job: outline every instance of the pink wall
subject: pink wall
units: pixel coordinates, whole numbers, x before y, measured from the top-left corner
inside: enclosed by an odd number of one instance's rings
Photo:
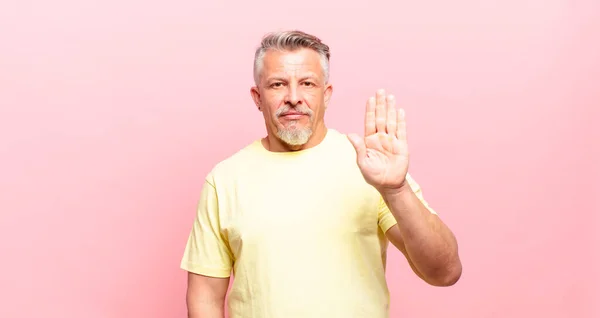
[[[600,2],[592,0],[434,1],[366,1],[349,7],[346,1],[255,2],[159,1],[120,0],[90,1],[60,0],[52,1],[3,1],[0,5],[0,285],[0,318],[185,317],[185,273],[178,268],[204,175],[218,161],[265,132],[249,94],[254,46],[265,31],[295,27],[318,34],[332,46],[334,95],[327,118],[330,125],[344,132],[361,131],[364,100],[380,86],[396,94],[408,113],[413,176],[423,185],[426,196],[454,230],[459,240],[464,267],[463,279],[453,288],[439,289],[420,283],[396,251],[392,252],[389,268],[394,317],[508,317],[583,318],[600,316],[598,301],[599,211],[598,128],[592,127],[600,116]]]

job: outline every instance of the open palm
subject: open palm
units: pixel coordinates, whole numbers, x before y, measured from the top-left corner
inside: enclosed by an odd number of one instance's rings
[[[396,109],[395,97],[391,95],[386,96],[385,90],[378,90],[375,97],[369,98],[366,106],[365,121],[365,136],[361,137],[355,134],[347,135],[357,152],[357,163],[366,181],[380,191],[397,189],[403,186],[408,170],[409,160],[408,147],[406,137],[406,123],[403,109]]]

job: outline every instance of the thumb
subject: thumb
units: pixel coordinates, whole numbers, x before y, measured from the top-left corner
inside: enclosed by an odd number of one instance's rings
[[[363,158],[366,154],[366,147],[364,141],[365,140],[356,134],[348,134],[347,137],[354,147],[356,151],[358,158]]]

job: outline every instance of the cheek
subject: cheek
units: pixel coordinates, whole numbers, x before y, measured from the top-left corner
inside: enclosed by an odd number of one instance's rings
[[[303,97],[304,101],[309,108],[316,112],[322,112],[324,107],[324,102],[323,95],[318,92],[307,92]]]
[[[269,104],[264,102],[262,102],[261,105],[261,111],[263,115],[263,116],[267,117],[267,118],[272,116],[272,113],[273,115],[275,111],[274,108],[277,108]]]
[[[284,95],[280,94],[272,93],[273,94],[269,94],[269,96],[265,96],[262,102],[264,106],[271,110],[275,110],[284,104]]]
[[[310,99],[313,100],[317,98],[320,95],[318,90],[310,89],[305,89],[302,93],[306,99]]]

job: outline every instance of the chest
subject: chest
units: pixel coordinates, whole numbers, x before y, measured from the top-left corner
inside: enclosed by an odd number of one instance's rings
[[[312,170],[287,167],[271,167],[267,170],[258,170],[253,174],[246,174],[238,179],[229,187],[226,195],[221,198],[227,202],[222,202],[221,217],[221,231],[228,241],[234,256],[238,257],[244,246],[267,247],[278,242],[319,242],[315,238],[326,237],[340,241],[357,237],[376,236],[378,229],[378,215],[377,210],[379,199],[377,191],[366,183],[355,164],[351,162],[333,164]]]

